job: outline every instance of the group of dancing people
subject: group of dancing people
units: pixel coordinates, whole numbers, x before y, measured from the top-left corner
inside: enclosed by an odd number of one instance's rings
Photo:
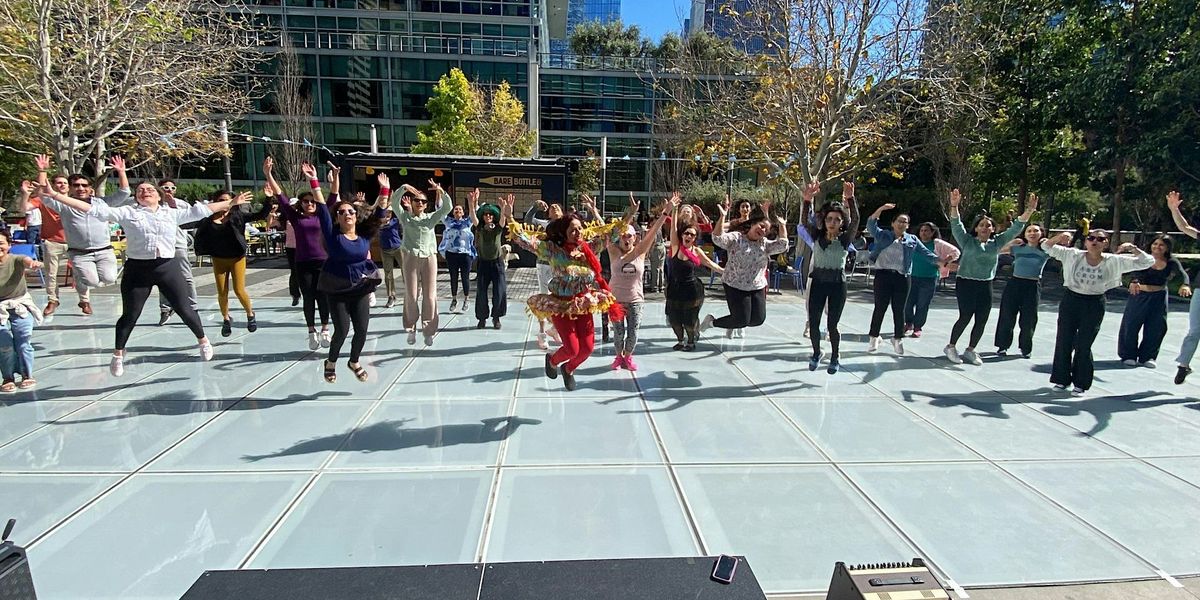
[[[432,344],[439,328],[437,274],[439,254],[450,268],[451,312],[467,311],[474,262],[476,327],[500,329],[507,307],[507,239],[537,255],[539,292],[527,300],[528,311],[539,321],[538,346],[545,350],[545,374],[574,390],[576,371],[595,351],[595,315],[602,316],[605,343],[612,324],[615,369],[633,370],[646,290],[665,288],[665,313],[679,352],[693,351],[702,332],[716,326],[732,338],[766,321],[769,262],[791,249],[786,221],[765,205],[725,200],[714,223],[676,194],[648,213],[654,220],[639,228],[640,205],[632,197],[624,216],[606,224],[591,198],[582,196],[583,214],[538,201],[521,223],[513,218],[514,196],[480,205],[478,189],[468,193],[466,206],[457,205],[435,179],[424,192],[406,183],[393,191],[388,175],[377,174],[378,194],[370,202],[361,192],[352,199],[340,197],[340,167],[328,165],[328,199],[314,165],[299,165],[310,188],[291,200],[275,178],[272,158],[264,160],[267,199],[254,214],[241,209],[253,201],[251,192],[220,191],[194,205],[174,197],[175,183],[143,181],[130,189],[124,162],[115,156],[109,164],[118,177],[117,193],[96,198],[87,176],[50,174],[50,160],[37,157],[38,177],[21,185],[25,208],[41,216],[42,258],[10,255],[11,238],[0,232],[0,391],[33,388],[32,324],[53,315],[59,305],[57,267],[66,257],[74,272],[81,312],[91,314],[89,289],[117,283],[117,263],[107,223],[119,223],[127,241],[111,374],[123,375],[127,342],[154,286],[161,294],[162,321],[177,313],[196,338],[200,358],[210,361],[214,351],[198,314],[184,225],[195,223],[195,252],[212,256],[224,337],[232,334],[231,291],[244,309],[248,333],[259,326],[246,288],[246,224],[275,213],[286,226],[293,306],[301,304],[309,350],[328,349],[321,371],[326,382],[335,382],[344,344],[351,341],[346,366],[360,382],[371,377],[360,361],[378,288],[383,285],[389,308],[398,301],[397,268],[403,280],[403,321],[408,344]],[[952,364],[982,364],[978,348],[993,306],[992,289],[1002,251],[1013,255],[1013,273],[1002,295],[995,353],[1005,356],[1015,341],[1023,358],[1031,355],[1042,271],[1051,256],[1063,263],[1064,287],[1051,380],[1056,388],[1083,393],[1093,384],[1092,346],[1104,315],[1104,293],[1133,273],[1117,354],[1128,365],[1154,367],[1166,328],[1167,284],[1181,278],[1180,296],[1191,296],[1186,273],[1171,255],[1171,238],[1160,235],[1145,251],[1127,243],[1110,255],[1106,231],[1090,229],[1083,250],[1072,248],[1070,233],[1051,238],[1029,221],[1037,207],[1036,195],[1003,232],[988,215],[978,216],[967,228],[959,213],[961,195],[954,189],[949,198],[952,245],[940,239],[936,224],[923,222],[912,235],[908,214],[894,214],[888,229],[879,220],[897,206],[885,203],[865,220],[874,242],[869,249],[854,246],[860,218],[853,183],[844,182],[840,200],[814,208],[820,185],[805,187],[797,237],[810,248],[807,333],[813,350],[807,368],[837,374],[841,364],[840,322],[847,298],[847,263],[853,252],[868,251],[873,265],[874,302],[867,351],[878,353],[885,314],[892,309],[892,350],[903,356],[905,336],[921,337],[938,280],[954,269],[958,315],[943,353]],[[1200,303],[1194,300],[1175,382],[1183,383],[1200,336]],[[707,272],[720,274],[728,315],[701,319]],[[26,270],[47,270],[46,305],[39,309],[24,285]],[[1167,201],[1179,229],[1193,238],[1200,235],[1180,214],[1181,198],[1174,192]],[[698,242],[708,232],[720,255],[711,259]],[[377,236],[383,253],[380,266],[370,257],[371,242]],[[831,348],[823,353],[822,318]],[[957,344],[970,326],[966,347],[960,354]]]

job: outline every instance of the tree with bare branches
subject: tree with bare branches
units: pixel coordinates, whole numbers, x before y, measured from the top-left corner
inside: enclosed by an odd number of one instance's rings
[[[276,69],[277,75],[272,91],[279,119],[279,134],[282,140],[289,142],[272,146],[270,153],[275,159],[277,179],[286,187],[290,184],[301,180],[300,166],[305,163],[316,164],[315,148],[309,142],[314,138],[313,113],[313,100],[310,87],[306,83],[300,62],[293,46],[285,38],[276,56]],[[300,190],[291,189],[292,194]]]
[[[114,151],[144,161],[162,157],[211,157],[224,151],[213,115],[234,119],[250,110],[255,85],[244,78],[264,56],[258,49],[261,37],[243,0],[7,0],[0,3],[0,139],[31,150],[48,149],[62,168],[79,173],[90,159],[97,175],[103,171],[103,161],[94,159]]]
[[[984,44],[959,25],[958,4],[923,0],[749,0],[749,10],[738,12],[721,7],[733,25],[733,38],[760,37],[767,49],[755,55],[695,58],[685,53],[679,59],[664,61],[658,87],[676,108],[673,113],[704,147],[702,154],[736,155],[739,161],[767,167],[771,179],[797,190],[810,182],[828,182],[859,172],[887,167],[897,157],[909,156],[927,146],[970,135],[972,130],[946,131],[937,139],[919,139],[907,129],[914,121],[940,119],[961,124],[986,116],[989,104],[982,87],[969,85],[960,65],[983,61]]]

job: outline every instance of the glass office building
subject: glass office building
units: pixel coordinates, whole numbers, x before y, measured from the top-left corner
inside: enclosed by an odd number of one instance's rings
[[[380,152],[407,152],[416,141],[417,127],[429,119],[425,106],[438,79],[455,66],[483,84],[508,81],[534,118],[534,128],[539,130],[539,154],[543,157],[582,157],[589,149],[599,154],[601,137],[609,137],[608,187],[614,195],[647,189],[646,159],[651,157],[653,88],[641,74],[630,70],[580,69],[550,54],[547,3],[561,0],[256,0],[260,21],[284,35],[295,49],[313,105],[311,143],[342,153],[370,150],[370,126],[375,125]],[[260,181],[259,167],[269,144],[233,133],[233,177],[243,185]],[[279,107],[270,94],[237,126],[254,138],[281,140]],[[619,0],[581,2],[581,18],[619,14]],[[276,60],[263,68],[259,81],[271,89],[279,76]],[[183,175],[212,179],[213,169],[188,173]]]

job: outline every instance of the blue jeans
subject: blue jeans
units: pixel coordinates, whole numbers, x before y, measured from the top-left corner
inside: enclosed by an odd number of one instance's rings
[[[1197,349],[1197,346],[1200,341],[1200,294],[1194,294],[1189,305],[1189,326],[1188,331],[1183,340],[1177,363],[1182,366],[1186,366],[1190,365],[1191,360]]]
[[[931,302],[936,292],[938,278],[912,277],[910,290],[905,307],[905,323],[912,326],[916,329],[922,329],[926,322]]]
[[[29,378],[32,374],[33,369],[34,351],[31,340],[34,322],[33,316],[18,317],[15,312],[10,311],[8,324],[0,327],[0,370],[4,381],[13,381],[15,373],[20,372],[24,378]]]

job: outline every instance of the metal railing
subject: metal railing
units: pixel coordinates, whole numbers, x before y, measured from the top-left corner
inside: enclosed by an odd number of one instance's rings
[[[488,56],[529,56],[529,40],[478,36],[455,36],[408,34],[329,32],[287,30],[287,36],[296,49],[320,49],[449,54]]]

